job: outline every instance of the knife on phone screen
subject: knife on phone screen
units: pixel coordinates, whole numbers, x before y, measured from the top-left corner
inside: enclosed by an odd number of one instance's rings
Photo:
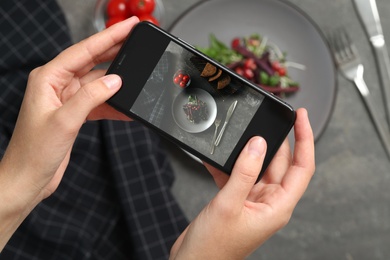
[[[369,39],[372,46],[374,50],[377,62],[382,89],[386,112],[387,121],[390,126],[390,61],[388,53],[386,46],[376,2],[375,0],[354,0],[355,5],[356,9],[365,28]]]
[[[229,121],[236,107],[238,101],[236,100],[231,104],[229,108],[226,116],[225,121],[221,130],[219,134],[216,139],[215,144],[215,146],[218,146],[221,140],[222,136]]]

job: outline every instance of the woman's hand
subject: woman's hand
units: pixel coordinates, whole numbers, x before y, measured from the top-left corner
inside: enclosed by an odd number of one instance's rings
[[[5,154],[0,164],[0,206],[8,205],[6,210],[0,210],[0,233],[2,237],[0,242],[4,242],[7,236],[4,236],[4,228],[7,224],[6,219],[11,219],[8,235],[20,224],[10,218],[16,219],[20,216],[20,221],[42,200],[54,192],[58,186],[68,164],[72,146],[81,127],[86,120],[109,119],[130,120],[129,118],[113,109],[104,102],[120,89],[122,79],[116,75],[103,76],[106,71],[92,70],[96,65],[113,59],[132,27],[138,22],[138,18],[130,18],[68,48],[47,64],[34,70],[30,74],[24,98],[14,132]]]
[[[250,140],[239,156],[230,177],[210,166],[206,165],[221,190],[179,237],[171,250],[171,259],[243,259],[266,241],[272,235],[287,224],[296,205],[304,193],[315,170],[314,141],[306,110],[299,108],[295,125],[295,151],[292,157],[287,139],[275,156],[262,179],[255,184],[265,156],[266,148],[266,141],[260,137],[255,137]]]

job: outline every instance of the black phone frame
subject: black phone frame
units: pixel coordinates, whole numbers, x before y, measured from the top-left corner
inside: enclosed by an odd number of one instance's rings
[[[230,174],[237,158],[243,148],[250,138],[254,136],[261,136],[267,141],[267,153],[258,180],[261,178],[273,157],[287,136],[294,124],[296,115],[295,110],[283,100],[264,90],[242,77],[238,75],[228,68],[208,57],[189,44],[149,22],[140,22],[133,28],[116,57],[110,66],[106,74],[117,74],[121,76],[122,80],[122,88],[112,97],[106,102],[116,109],[133,119],[138,120],[178,146],[192,154],[201,160],[206,162],[228,174]],[[170,135],[166,133],[144,119],[131,112],[130,110],[142,89],[146,81],[171,41],[172,41],[194,54],[203,58],[226,72],[231,76],[259,92],[264,96],[264,100],[257,111],[224,165],[220,165],[210,158],[194,149]],[[126,77],[127,73],[135,71],[136,77]],[[146,61],[141,63],[137,61]]]

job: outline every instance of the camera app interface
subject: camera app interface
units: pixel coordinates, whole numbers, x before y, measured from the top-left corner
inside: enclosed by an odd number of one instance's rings
[[[223,167],[237,143],[264,99],[264,96],[245,85],[206,60],[171,42],[166,49],[136,100],[130,111],[197,151],[212,159]]]

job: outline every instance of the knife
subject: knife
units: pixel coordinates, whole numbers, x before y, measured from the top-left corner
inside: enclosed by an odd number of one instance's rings
[[[380,80],[382,87],[383,98],[385,106],[387,121],[390,126],[390,61],[383,34],[376,2],[375,0],[354,0],[355,6],[362,22],[365,27],[367,35],[374,50],[379,71]]]
[[[217,137],[215,142],[215,146],[218,146],[219,144],[226,127],[236,107],[238,101],[236,99],[230,106],[227,112],[227,114],[225,120],[225,121],[221,130]]]

